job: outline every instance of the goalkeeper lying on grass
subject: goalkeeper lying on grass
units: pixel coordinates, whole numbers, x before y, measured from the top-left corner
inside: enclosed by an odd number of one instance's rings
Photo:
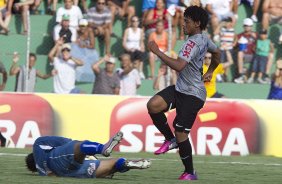
[[[143,159],[137,160],[127,160],[124,158],[116,158],[104,160],[85,160],[86,156],[90,155],[101,154],[106,157],[110,156],[113,149],[121,140],[123,135],[122,132],[119,132],[114,136],[105,144],[101,144],[96,142],[84,141],[78,141],[69,139],[62,137],[51,136],[41,137],[36,140],[33,146],[33,153],[30,153],[25,159],[27,168],[33,172],[37,172],[43,176],[77,177],[78,178],[103,178],[111,176],[116,172],[125,172],[131,169],[144,169],[149,168],[151,164],[150,160]]]

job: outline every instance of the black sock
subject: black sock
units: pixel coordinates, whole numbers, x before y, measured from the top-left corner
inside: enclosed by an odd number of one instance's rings
[[[192,149],[189,139],[186,140],[182,142],[178,143],[179,149],[179,154],[184,166],[185,166],[185,172],[190,173],[188,174],[193,174],[194,169],[193,168],[192,151]]]
[[[167,119],[164,113],[162,112],[158,113],[149,113],[154,124],[157,128],[164,136],[166,140],[170,140],[174,138],[174,136],[167,122]]]

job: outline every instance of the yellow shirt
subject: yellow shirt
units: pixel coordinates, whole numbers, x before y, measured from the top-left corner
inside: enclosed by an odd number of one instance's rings
[[[6,0],[0,0],[0,9],[4,8],[6,5]]]
[[[209,82],[204,82],[207,93],[207,98],[209,98],[213,96],[216,92],[217,91],[216,88],[216,77],[218,74],[222,74],[224,73],[224,69],[222,64],[219,64],[217,68],[214,70],[211,81]],[[203,73],[205,74],[207,72],[208,68],[206,65],[203,65]]]

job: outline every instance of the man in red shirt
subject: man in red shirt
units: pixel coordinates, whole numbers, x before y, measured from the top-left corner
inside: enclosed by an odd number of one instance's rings
[[[236,37],[235,42],[238,46],[239,44],[238,59],[237,57],[238,65],[238,69],[239,77],[234,80],[235,83],[245,83],[246,79],[246,75],[244,71],[244,66],[243,68],[244,63],[248,62],[252,62],[255,54],[255,49],[257,37],[257,33],[252,31],[253,22],[252,19],[248,18],[247,18],[243,20],[244,32],[241,33],[237,35],[237,39]],[[246,46],[242,47],[240,45],[242,40],[245,40],[246,42]]]

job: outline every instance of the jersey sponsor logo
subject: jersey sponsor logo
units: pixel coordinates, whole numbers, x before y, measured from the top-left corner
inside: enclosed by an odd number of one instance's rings
[[[192,50],[196,44],[196,43],[190,40],[188,40],[188,42],[185,46],[185,47],[183,51],[183,56],[189,58],[190,55]]]
[[[87,170],[88,175],[92,176],[96,169],[96,164],[94,163],[89,163],[89,166]]]

